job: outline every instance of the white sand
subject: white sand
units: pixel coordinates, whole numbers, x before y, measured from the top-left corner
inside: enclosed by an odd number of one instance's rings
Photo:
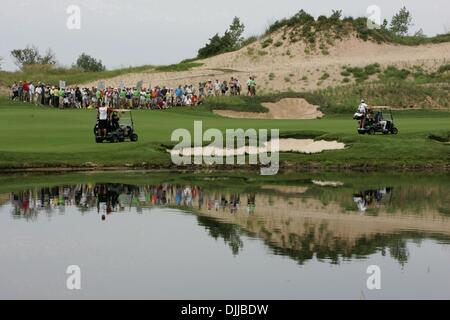
[[[335,181],[326,181],[316,180],[312,180],[313,184],[320,186],[325,186],[336,187],[343,186],[344,184],[343,182]]]
[[[243,112],[227,110],[214,110],[214,113],[224,117],[235,118],[265,119],[315,119],[323,117],[323,113],[319,111],[319,107],[311,104],[302,98],[286,98],[274,103],[262,103],[263,106],[268,109],[268,112]]]
[[[249,154],[256,154],[270,152],[278,149],[279,152],[296,152],[313,154],[311,153],[319,153],[326,150],[339,150],[345,148],[345,144],[335,141],[324,141],[326,140],[315,141],[312,139],[281,139],[277,140],[273,140],[258,148],[247,146],[236,149],[232,149],[212,147],[211,146],[190,148],[176,149],[168,150],[168,152],[175,155],[180,154],[184,156],[220,156],[218,157]],[[279,147],[276,147],[277,143]]]

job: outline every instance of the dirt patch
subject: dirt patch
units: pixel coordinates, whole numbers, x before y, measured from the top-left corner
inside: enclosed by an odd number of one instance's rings
[[[267,102],[262,104],[269,111],[264,113],[250,112],[243,112],[227,110],[214,110],[214,113],[224,117],[235,118],[265,119],[315,119],[323,117],[323,113],[320,111],[318,106],[315,106],[309,103],[303,98],[286,98],[274,103]]]

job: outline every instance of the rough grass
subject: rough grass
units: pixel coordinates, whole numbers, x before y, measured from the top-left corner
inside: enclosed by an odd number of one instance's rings
[[[158,72],[173,72],[188,71],[193,68],[198,67],[203,65],[203,63],[191,62],[181,62],[181,63],[164,66],[156,66],[154,70]]]

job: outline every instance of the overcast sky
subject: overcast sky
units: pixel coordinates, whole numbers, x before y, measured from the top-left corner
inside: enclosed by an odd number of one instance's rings
[[[246,26],[245,36],[262,34],[269,23],[281,18],[291,16],[302,9],[316,16],[323,14],[329,15],[333,9],[342,9],[345,16],[366,16],[367,8],[371,5],[377,5],[381,10],[381,18],[389,19],[404,5],[411,11],[414,24],[413,31],[421,28],[428,35],[450,32],[450,0],[338,0],[277,0],[273,1],[261,0],[224,1],[216,0],[29,0],[0,0],[3,8],[0,12],[0,56],[4,58],[2,69],[15,70],[10,54],[11,49],[23,48],[28,44],[34,44],[44,52],[49,46],[55,52],[59,63],[63,65],[71,65],[82,51],[101,59],[109,69],[131,65],[176,63],[182,59],[195,57],[199,47],[203,46],[212,35],[223,32],[230,24],[234,16],[239,16]],[[69,15],[66,11],[69,5],[77,5],[81,10],[81,29],[69,30],[66,25]]]

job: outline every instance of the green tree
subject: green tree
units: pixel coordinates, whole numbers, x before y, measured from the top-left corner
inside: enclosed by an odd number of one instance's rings
[[[28,46],[24,49],[15,49],[11,51],[11,55],[14,60],[14,62],[21,70],[24,66],[37,64],[48,65],[52,65],[56,64],[56,59],[55,55],[51,49],[48,49],[43,57],[39,52],[39,49],[35,46],[26,45]]]
[[[409,28],[412,24],[412,17],[410,13],[406,8],[407,7],[403,7],[392,19],[390,28],[392,32],[396,33],[395,34],[404,36],[408,34]]]
[[[245,29],[245,25],[242,23],[238,17],[234,17],[232,23],[229,28],[225,33],[225,34],[229,39],[231,48],[229,49],[235,50],[239,48],[244,40],[242,36],[243,33]]]
[[[235,17],[232,23],[229,27],[225,32],[223,36],[216,34],[212,37],[206,45],[198,50],[197,58],[205,58],[213,56],[221,53],[233,51],[239,49],[242,45],[244,40],[242,35],[246,27],[241,22],[239,18]]]
[[[101,60],[96,60],[95,58],[84,53],[82,53],[78,58],[75,65],[78,68],[86,72],[98,72],[106,70],[106,67],[103,65]]]
[[[54,65],[57,63],[55,54],[51,48],[48,48],[45,54],[45,55],[39,57],[39,64],[48,65]]]

